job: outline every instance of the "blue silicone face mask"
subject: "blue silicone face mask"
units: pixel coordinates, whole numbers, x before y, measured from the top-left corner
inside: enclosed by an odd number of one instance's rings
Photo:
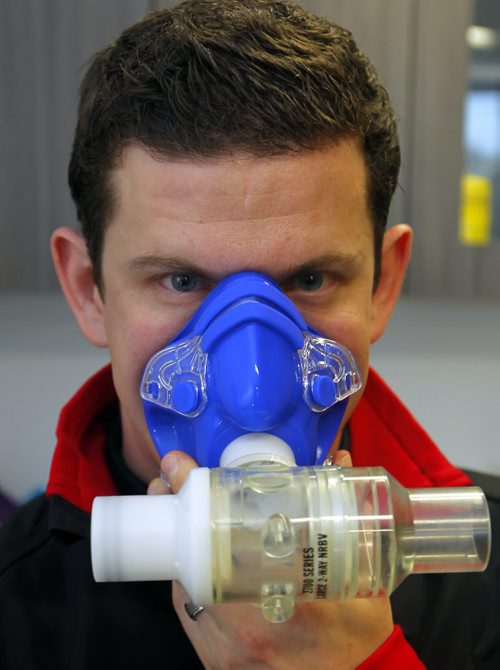
[[[323,463],[339,428],[350,395],[361,387],[359,371],[351,353],[340,344],[322,337],[306,323],[295,306],[269,277],[253,272],[243,272],[231,276],[220,282],[207,297],[187,324],[168,345],[153,356],[146,366],[140,388],[147,423],[158,453],[162,456],[170,450],[180,450],[190,454],[201,466],[218,467],[222,453],[229,443],[247,433],[268,433],[285,441],[293,451],[297,465],[311,465]]]

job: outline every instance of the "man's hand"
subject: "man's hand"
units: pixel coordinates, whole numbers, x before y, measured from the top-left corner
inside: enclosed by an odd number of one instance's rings
[[[341,603],[326,602],[297,603],[293,617],[285,623],[273,624],[265,621],[259,608],[253,605],[228,604],[206,607],[194,622],[185,613],[184,604],[191,599],[179,583],[173,583],[173,604],[184,628],[205,667],[211,670],[246,669],[257,668],[289,670],[293,668],[336,669],[354,669],[377,649],[392,633],[393,625],[389,598],[358,599]],[[169,483],[169,487],[159,478],[151,482],[147,493],[177,493],[190,471],[197,466],[194,460],[180,452],[169,452],[162,461],[162,472]],[[352,466],[348,452],[338,451],[334,461],[345,467]]]

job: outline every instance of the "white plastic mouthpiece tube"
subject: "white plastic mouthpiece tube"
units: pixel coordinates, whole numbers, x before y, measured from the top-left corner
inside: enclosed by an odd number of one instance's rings
[[[206,468],[200,468],[191,472],[181,491],[176,495],[99,497],[94,500],[92,511],[91,534],[92,565],[95,580],[99,582],[118,581],[132,581],[179,580],[196,601],[206,603],[212,602],[212,590],[210,495],[210,471]]]
[[[179,579],[195,603],[253,602],[261,605],[265,619],[275,622],[286,621],[293,613],[295,601],[356,598],[390,594],[409,573],[483,571],[488,564],[490,549],[490,520],[485,496],[479,488],[403,489],[383,468],[291,467],[277,463],[259,464],[239,468],[195,469],[178,495],[95,498],[91,535],[93,572],[97,581]]]

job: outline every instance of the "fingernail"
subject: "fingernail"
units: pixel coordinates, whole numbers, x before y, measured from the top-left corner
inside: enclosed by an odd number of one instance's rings
[[[338,460],[338,464],[342,467],[350,467],[351,465],[351,458],[349,454],[348,453],[344,455],[343,455],[339,461]]]
[[[169,482],[175,475],[179,467],[180,461],[179,457],[173,453],[168,453],[164,458],[162,462],[162,468],[163,472],[166,476]]]
[[[161,495],[169,492],[171,488],[167,486],[161,478],[156,478],[150,482],[148,489],[148,495]]]

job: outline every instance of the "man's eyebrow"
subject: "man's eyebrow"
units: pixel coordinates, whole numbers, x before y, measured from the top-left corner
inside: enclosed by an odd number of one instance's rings
[[[329,271],[343,275],[351,276],[355,274],[363,264],[363,255],[359,253],[341,252],[314,257],[298,265],[287,264],[283,270],[276,270],[270,274],[274,280],[280,283],[285,282],[296,275],[307,272]],[[182,257],[164,256],[153,254],[144,254],[127,261],[127,268],[135,272],[152,272],[160,274],[165,274],[176,272],[188,271],[201,276],[208,276],[207,269],[200,266]],[[253,270],[263,272],[258,268],[245,267],[241,270]],[[218,279],[222,279],[221,275]]]
[[[127,262],[127,268],[133,271],[144,272],[142,271],[167,273],[179,271],[190,271],[199,275],[203,275],[207,272],[189,260],[179,257],[163,256],[152,254],[145,254],[132,259]]]
[[[277,278],[279,282],[285,281],[295,275],[309,272],[330,271],[334,273],[343,274],[350,276],[356,273],[363,264],[364,261],[362,253],[356,253],[340,252],[338,253],[328,254],[312,258],[298,266],[289,265],[286,271],[279,274]]]

